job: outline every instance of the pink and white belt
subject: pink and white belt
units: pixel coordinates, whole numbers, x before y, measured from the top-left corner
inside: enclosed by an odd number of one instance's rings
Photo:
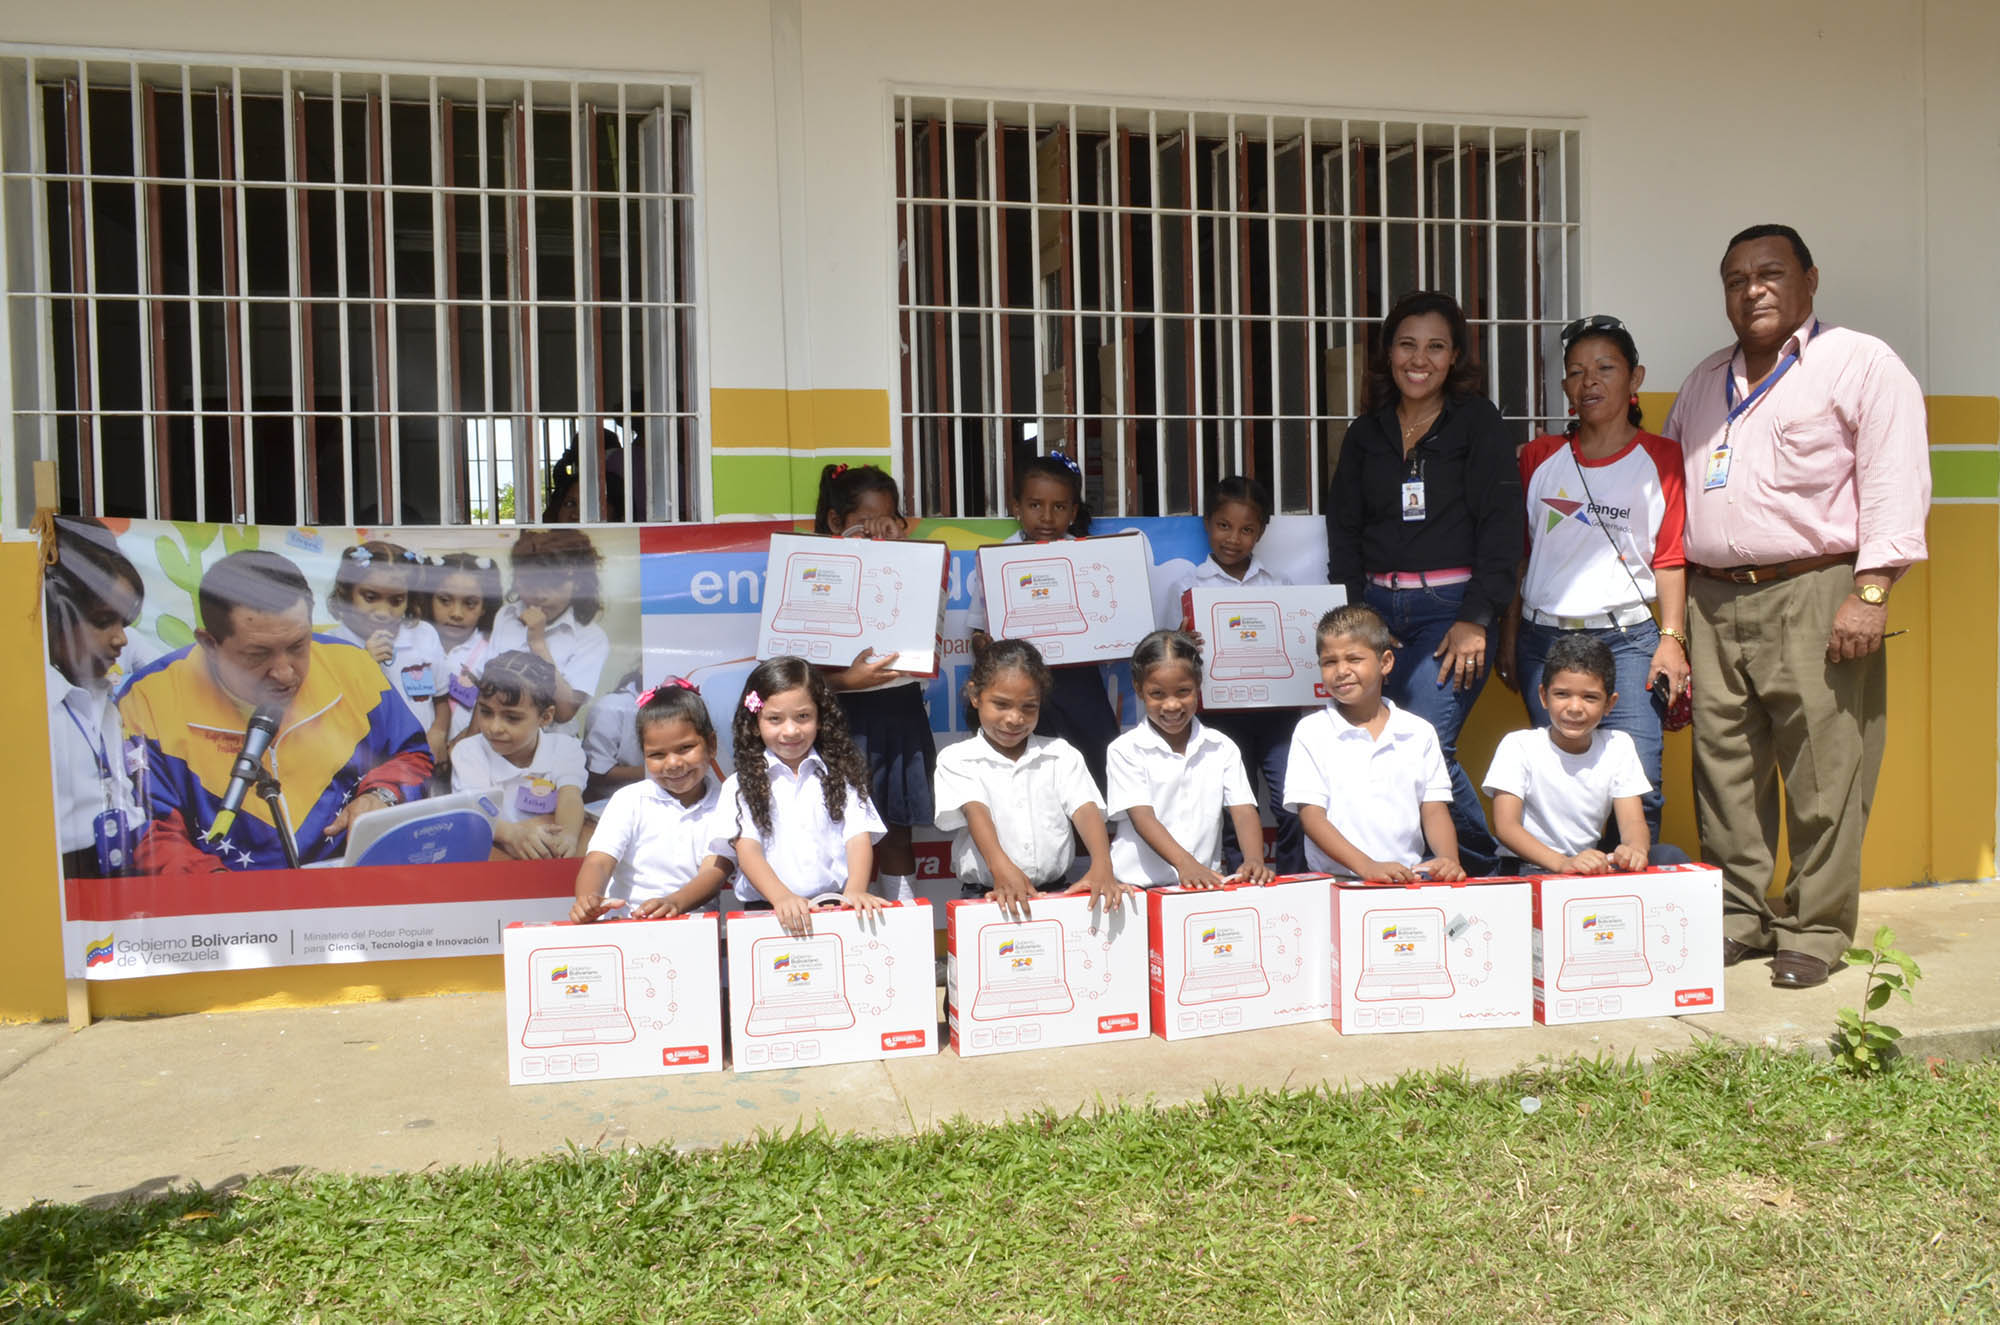
[[[1470,566],[1422,571],[1397,571],[1369,573],[1366,577],[1371,584],[1394,590],[1451,586],[1467,582],[1474,576]]]

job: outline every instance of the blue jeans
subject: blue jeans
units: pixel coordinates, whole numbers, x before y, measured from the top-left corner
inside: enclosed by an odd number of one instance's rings
[[[1470,687],[1460,690],[1449,677],[1441,686],[1437,680],[1439,661],[1432,656],[1457,618],[1465,588],[1463,584],[1431,588],[1389,589],[1370,583],[1363,600],[1381,615],[1402,647],[1395,650],[1395,663],[1384,684],[1385,697],[1429,722],[1436,731],[1452,783],[1451,813],[1458,836],[1460,864],[1474,877],[1490,873],[1499,852],[1473,784],[1457,758],[1458,739],[1464,721],[1474,705],[1490,671],[1496,631],[1487,627],[1486,663]]]
[[[1263,776],[1275,828],[1275,839],[1266,862],[1279,874],[1305,873],[1304,836],[1298,817],[1283,806],[1283,784],[1289,759],[1292,733],[1305,710],[1283,709],[1203,711],[1201,720],[1214,730],[1228,736],[1237,746],[1254,789],[1259,773]],[[1231,871],[1241,864],[1242,852],[1236,840],[1233,821],[1224,817],[1223,864]]]
[[[1626,732],[1633,741],[1652,790],[1641,799],[1652,841],[1658,842],[1663,799],[1662,780],[1663,735],[1660,718],[1647,689],[1647,672],[1661,638],[1656,624],[1649,620],[1629,627],[1581,631],[1607,644],[1615,660],[1617,701],[1602,721],[1605,728]],[[1539,693],[1548,648],[1564,631],[1558,627],[1543,625],[1524,619],[1519,628],[1515,673],[1531,720],[1536,727],[1547,727],[1549,719]],[[1607,826],[1607,837],[1616,843],[1615,822]]]

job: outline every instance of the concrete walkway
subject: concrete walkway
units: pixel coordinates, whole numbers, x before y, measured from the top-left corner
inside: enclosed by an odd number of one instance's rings
[[[0,1113],[9,1123],[0,1176],[0,1211],[38,1200],[99,1202],[188,1184],[229,1185],[255,1174],[313,1170],[376,1173],[531,1156],[572,1145],[709,1147],[821,1122],[834,1131],[879,1135],[908,1133],[959,1118],[987,1122],[1044,1109],[1065,1113],[1116,1102],[1172,1105],[1220,1088],[1296,1088],[1389,1080],[1406,1071],[1456,1065],[1488,1077],[1546,1058],[1607,1055],[1647,1059],[1709,1037],[1788,1047],[1825,1041],[1839,1007],[1859,1005],[1863,973],[1843,970],[1818,991],[1777,992],[1760,962],[1729,971],[1725,1013],[1575,1027],[1343,1037],[1325,1023],[1166,1044],[1158,1039],[960,1060],[949,1051],[921,1059],[746,1074],[717,1074],[513,1088],[506,1085],[500,995],[100,1023],[73,1035],[61,1024],[0,1027]],[[1911,1056],[1970,1057],[2000,1051],[2000,885],[1987,882],[1863,894],[1862,934],[1887,923],[1925,971],[1913,1005],[1894,1001],[1884,1018],[1903,1029]]]

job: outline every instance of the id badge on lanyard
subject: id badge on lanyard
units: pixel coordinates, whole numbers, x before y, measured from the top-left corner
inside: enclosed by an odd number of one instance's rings
[[[1402,521],[1407,522],[1424,522],[1427,514],[1427,499],[1421,460],[1412,465],[1400,488],[1400,506]]]
[[[1734,422],[1753,407],[1798,362],[1799,352],[1795,350],[1784,356],[1769,375],[1741,401],[1737,401],[1733,366],[1725,370],[1725,401],[1728,409],[1722,438],[1710,452],[1704,468],[1702,491],[1715,491],[1725,488],[1729,480],[1732,460],[1731,437]],[[1812,333],[1817,334],[1820,324],[1815,320]]]

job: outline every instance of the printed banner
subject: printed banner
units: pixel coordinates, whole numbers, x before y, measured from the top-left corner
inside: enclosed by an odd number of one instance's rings
[[[67,518],[57,521],[57,561],[45,574],[46,681],[65,925],[65,973],[72,978],[127,978],[187,971],[495,953],[505,923],[562,917],[594,812],[617,787],[642,776],[633,716],[641,689],[673,674],[698,683],[723,736],[719,772],[730,769],[729,716],[754,661],[769,537],[793,522],[618,528],[298,529]],[[940,745],[966,735],[960,695],[970,670],[966,617],[976,548],[1013,532],[1010,521],[919,521],[910,535],[946,542],[951,555],[940,675],[926,683],[926,701]],[[1208,552],[1201,523],[1181,518],[1096,522],[1093,533],[1142,532],[1151,550],[1158,619],[1177,619],[1174,587]],[[1258,554],[1300,581],[1324,579],[1324,526],[1313,517],[1279,517]],[[943,880],[945,853],[919,830],[920,873]],[[1138,720],[1128,675],[1112,668],[1126,723]]]

